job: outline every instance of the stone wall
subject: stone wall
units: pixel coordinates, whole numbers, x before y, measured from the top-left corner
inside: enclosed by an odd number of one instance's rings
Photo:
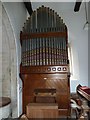
[[[22,99],[20,94],[21,94],[19,90],[20,84],[19,84],[21,81],[19,77],[19,72],[20,62],[21,54],[20,37],[20,31],[21,31],[27,16],[27,12],[25,7],[23,3],[17,2],[5,2],[3,3],[2,14],[2,51],[3,49],[2,56],[2,74],[2,96],[7,96],[11,98],[11,102],[12,116],[14,118],[18,117],[22,112]]]
[[[17,117],[18,112],[17,101],[17,72],[16,65],[17,67],[16,63],[17,65],[16,60],[16,51],[15,40],[12,28],[6,12],[3,6],[2,9],[2,96],[5,97],[10,97],[11,99],[11,103],[12,115],[13,117]]]
[[[2,97],[2,19],[0,19],[0,97]],[[0,1],[0,18],[2,18],[2,3]]]

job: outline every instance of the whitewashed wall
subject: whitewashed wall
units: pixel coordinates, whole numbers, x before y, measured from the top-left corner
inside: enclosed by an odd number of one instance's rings
[[[7,60],[9,63],[6,62],[7,66],[9,65],[13,67],[15,67],[12,69],[14,70],[10,72],[13,73],[15,73],[15,71],[17,72],[15,76],[15,74],[13,74],[11,76],[12,79],[10,83],[9,76],[6,82],[6,77],[9,75],[6,75],[5,80],[5,82],[3,84],[4,87],[3,88],[7,85],[7,87],[8,87],[11,85],[11,94],[13,101],[12,107],[13,105],[12,111],[12,113],[13,111],[12,116],[15,117],[19,116],[22,112],[22,94],[19,90],[21,83],[21,81],[19,77],[20,62],[21,54],[20,38],[20,32],[23,26],[25,21],[26,21],[27,16],[27,12],[25,7],[23,3],[18,2],[18,3],[15,2],[11,3],[7,2],[5,3],[4,1],[3,5],[8,17],[13,33],[12,33],[14,38],[13,38],[14,40],[11,39],[11,42],[14,41],[14,49],[12,49],[13,47],[12,48],[8,48],[8,50],[7,55],[3,57],[6,59],[7,56]],[[8,95],[10,91],[9,91],[10,89],[8,88],[6,88],[9,90],[7,91],[4,89],[3,90],[3,95]],[[16,61],[16,64],[15,64],[11,62],[10,63],[9,55],[11,58],[11,60],[12,58],[15,63]],[[11,56],[10,56],[10,52],[9,51],[13,51],[14,58]],[[7,40],[5,41],[8,41],[8,37],[4,36],[4,38]],[[12,95],[12,91],[13,89],[14,93]],[[9,43],[7,42],[8,44],[9,46]],[[6,49],[8,46],[6,47],[5,45]],[[13,69],[15,68],[16,66],[16,69]],[[15,107],[16,105],[17,107],[17,108]],[[7,22],[6,24],[8,24]],[[4,64],[3,65],[4,67]],[[13,78],[14,77],[16,78]],[[17,89],[14,89],[15,88]]]
[[[2,7],[2,96],[5,97],[10,97],[11,99],[11,104],[12,114],[13,118],[15,115],[16,117],[18,112],[17,95],[17,77],[16,77],[17,75],[16,70],[17,72],[16,67],[16,51],[15,40],[12,28],[9,20],[5,10],[3,6]],[[2,113],[4,112],[3,110]],[[5,115],[4,117],[6,117]]]
[[[90,88],[90,30],[89,28],[88,35],[88,84]],[[90,22],[90,12],[89,14],[90,10],[90,3],[89,1],[88,8],[88,18]],[[90,26],[89,27],[90,29]]]
[[[2,19],[0,19],[0,39],[1,37],[0,44],[0,98],[2,95]],[[0,1],[0,18],[2,18],[2,3]]]
[[[11,57],[10,59],[11,55],[11,51],[10,48],[9,39],[5,25],[3,21],[2,22],[2,95],[5,96],[12,98],[11,97],[11,74],[10,69],[11,71],[11,64],[10,66],[11,62]],[[4,11],[3,12],[4,14]]]

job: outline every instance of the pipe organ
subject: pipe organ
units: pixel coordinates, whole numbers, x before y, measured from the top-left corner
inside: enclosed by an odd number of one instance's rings
[[[40,7],[32,13],[32,15],[28,19],[24,25],[23,29],[20,34],[21,50],[21,56],[20,75],[23,82],[23,111],[25,114],[26,110],[26,105],[29,103],[34,102],[34,90],[37,89],[56,89],[56,101],[58,104],[59,113],[62,114],[69,114],[70,98],[70,89],[69,70],[68,51],[68,43],[67,28],[61,17],[53,10],[47,7],[42,6]]]

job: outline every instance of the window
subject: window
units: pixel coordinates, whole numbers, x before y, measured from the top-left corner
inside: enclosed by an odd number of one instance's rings
[[[78,58],[78,54],[74,47],[72,43],[70,42],[68,45],[68,54],[70,66],[70,72],[71,76],[70,79],[73,80],[78,80],[79,78],[79,65]]]

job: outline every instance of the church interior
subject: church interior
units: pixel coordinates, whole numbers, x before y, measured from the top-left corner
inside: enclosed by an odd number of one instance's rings
[[[18,118],[21,120],[25,119],[26,120],[39,118],[40,120],[45,118],[50,119],[65,119],[86,120],[90,120],[90,76],[89,72],[90,68],[89,64],[90,60],[90,52],[89,47],[90,43],[89,38],[90,18],[89,13],[90,7],[90,3],[83,0],[71,2],[34,2],[31,0],[27,2],[22,0],[22,2],[0,2],[0,48],[0,67],[1,65],[0,74],[0,119]],[[86,26],[88,23],[88,27]]]

